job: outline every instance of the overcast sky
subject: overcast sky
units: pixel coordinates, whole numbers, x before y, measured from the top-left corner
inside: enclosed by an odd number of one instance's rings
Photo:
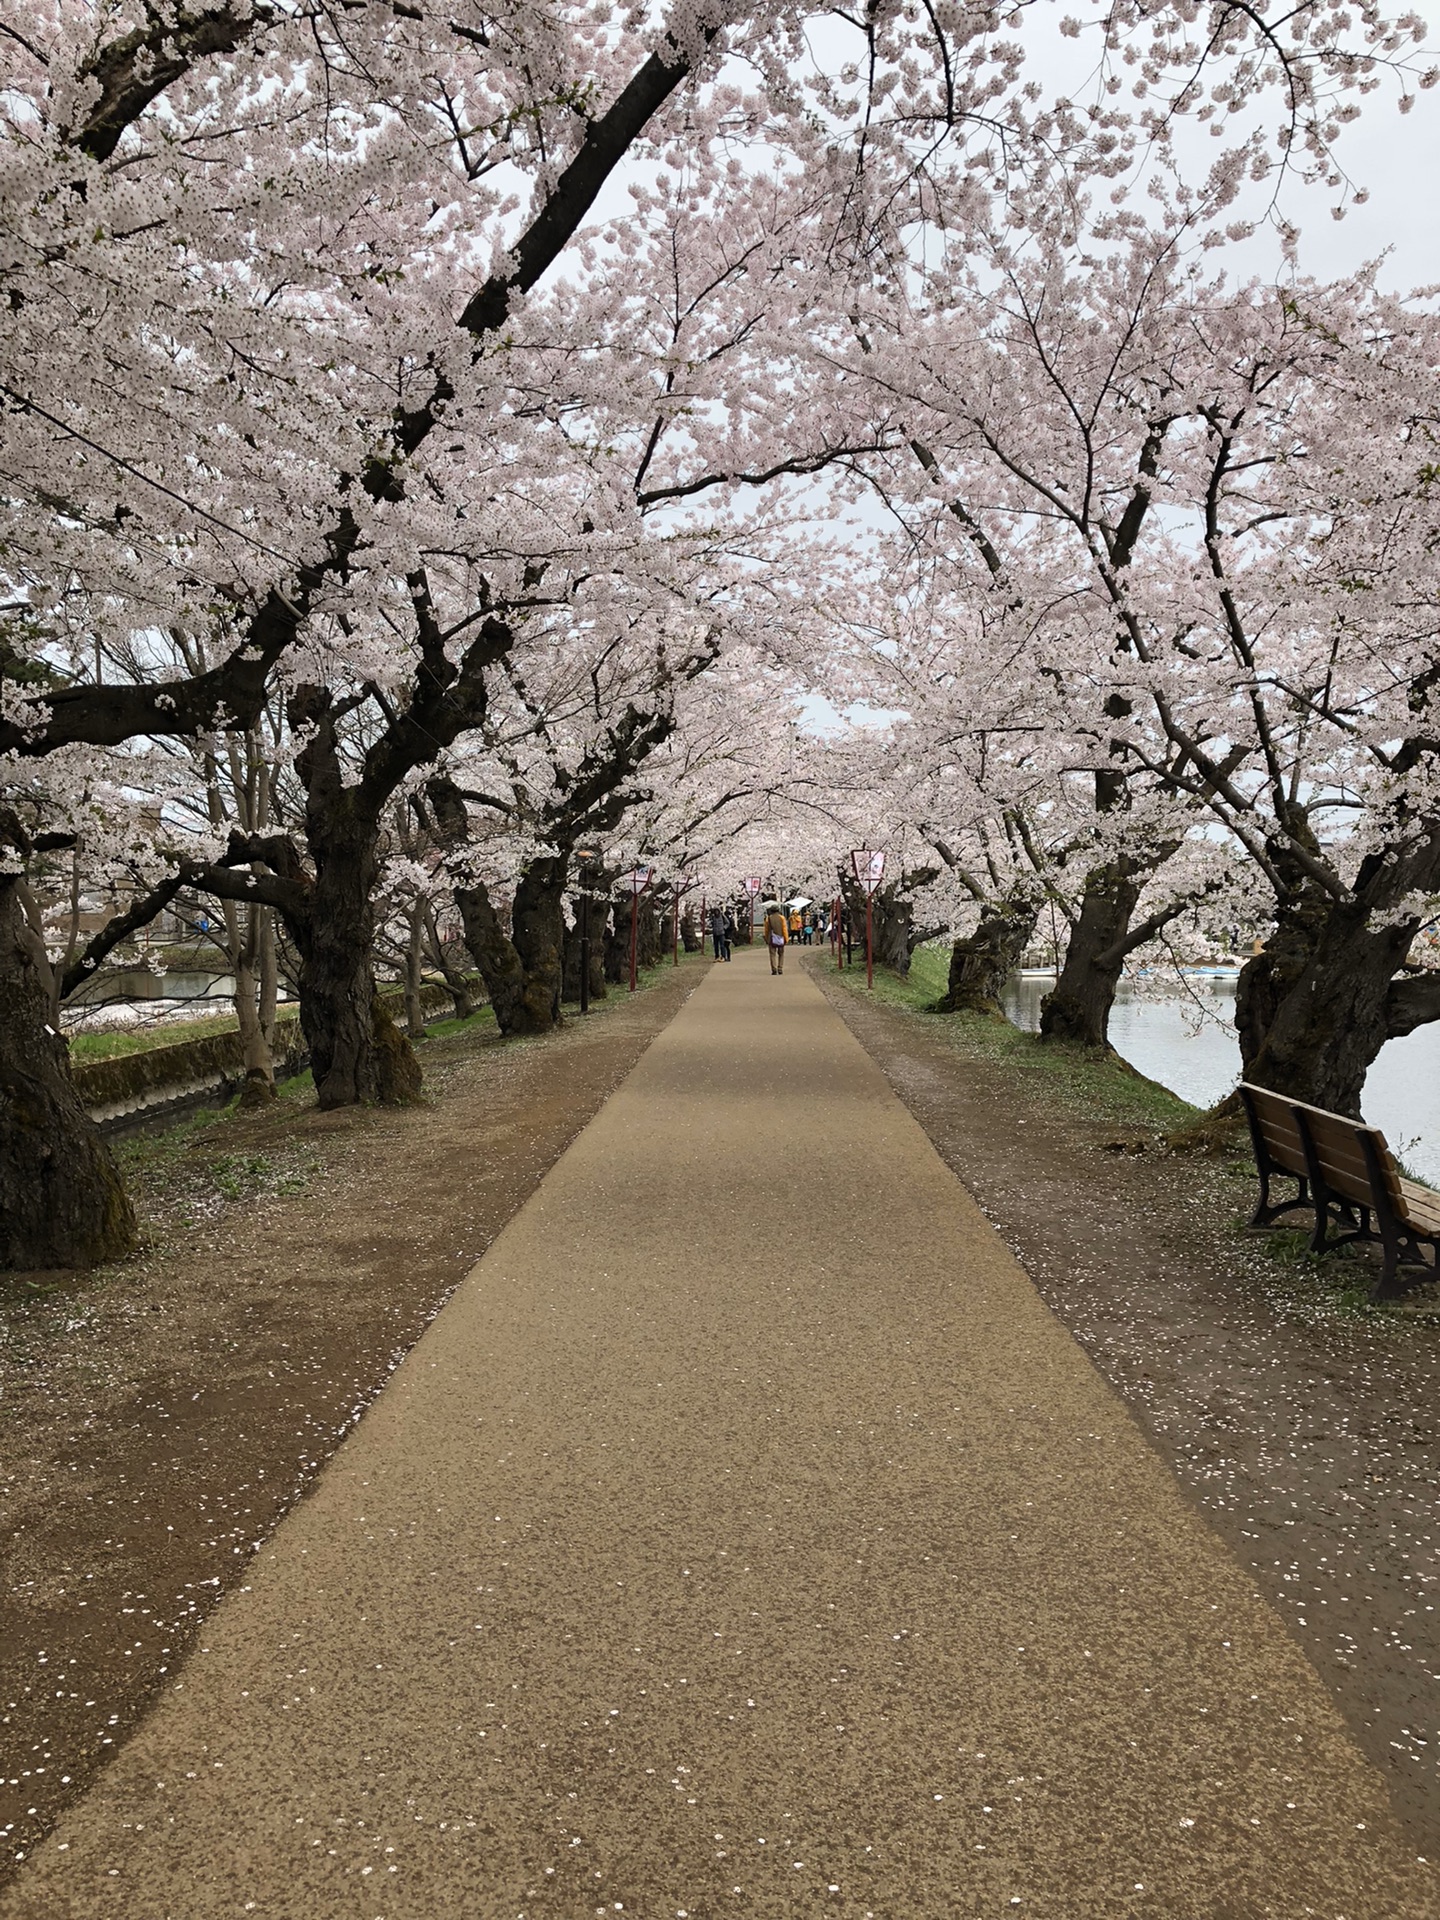
[[[1356,188],[1369,188],[1369,202],[1349,209],[1344,220],[1336,223],[1330,211],[1337,197],[1333,191],[1288,187],[1284,202],[1288,216],[1301,228],[1300,268],[1317,279],[1336,279],[1389,250],[1381,281],[1387,290],[1401,293],[1440,282],[1440,89],[1420,93],[1408,115],[1400,115],[1393,96],[1376,95],[1338,143],[1337,154]],[[1245,257],[1244,273],[1273,270],[1278,256],[1272,244],[1263,247],[1257,239],[1254,263],[1238,248],[1229,264],[1234,270]],[[1440,0],[1430,0],[1424,10],[1437,16],[1436,40],[1440,40]]]

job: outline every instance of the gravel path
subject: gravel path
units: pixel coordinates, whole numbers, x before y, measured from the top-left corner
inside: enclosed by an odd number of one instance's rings
[[[251,1912],[298,1920],[572,1920],[619,1913],[655,1920],[834,1913],[897,1920],[981,1914],[1179,1920],[1423,1920],[1440,1910],[1431,1873],[1407,1853],[1383,1792],[1310,1667],[843,1024],[803,973],[774,980],[744,951],[712,973],[490,1249],[227,1602],[170,1691],[0,1901],[2,1920],[202,1920]]]

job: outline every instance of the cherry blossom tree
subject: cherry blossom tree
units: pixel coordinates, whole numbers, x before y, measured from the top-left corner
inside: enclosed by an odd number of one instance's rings
[[[969,310],[927,316],[908,355],[876,349],[890,391],[906,380],[941,492],[913,503],[931,538],[952,545],[957,500],[1000,557],[1006,590],[1034,632],[1032,670],[1061,703],[1069,753],[1090,755],[1105,863],[1092,869],[1071,937],[1067,975],[1082,958],[1090,1005],[1105,1004],[1122,958],[1184,907],[1173,891],[1136,922],[1141,889],[1192,836],[1197,811],[1236,856],[1254,862],[1271,893],[1274,934],[1243,973],[1237,1011],[1247,1072],[1298,1097],[1356,1112],[1365,1071],[1384,1039],[1434,1015],[1434,983],[1419,975],[1397,980],[1417,930],[1431,914],[1437,883],[1428,710],[1435,667],[1432,475],[1436,410],[1434,322],[1425,306],[1381,298],[1365,277],[1340,287],[1232,288],[1186,261],[1167,236],[1149,236],[1098,259],[1057,247],[1002,261]],[[984,568],[983,592],[997,592],[995,569]]]
[[[1140,87],[1116,97],[1103,78],[1089,107],[1026,87],[1013,24],[986,11],[877,15],[848,25],[859,59],[822,72],[808,53],[801,6],[679,8],[672,16],[519,3],[497,9],[243,0],[225,6],[45,0],[3,27],[5,137],[0,146],[0,403],[5,407],[5,629],[0,751],[22,766],[49,762],[0,875],[0,1067],[46,1117],[0,1120],[0,1147],[30,1208],[7,1256],[22,1260],[31,1228],[51,1259],[73,1207],[83,1256],[126,1243],[103,1150],[83,1124],[46,1025],[17,876],[52,830],[38,813],[65,800],[65,752],[254,730],[271,700],[283,700],[305,804],[283,833],[238,825],[202,880],[248,914],[255,902],[281,915],[299,952],[302,1009],[322,1102],[408,1097],[417,1085],[414,1059],[374,1001],[371,953],[382,828],[400,791],[482,721],[518,634],[600,578],[653,577],[639,516],[841,459],[879,457],[891,441],[884,410],[840,404],[777,380],[767,354],[801,327],[837,333],[882,200],[900,236],[1000,191],[1032,202],[1058,142],[1072,171],[1119,180],[1179,116],[1283,96],[1288,147],[1323,172],[1337,125],[1380,68],[1402,69],[1413,26],[1335,1],[1272,28],[1246,6],[1102,10],[1092,18],[1104,61],[1135,50]],[[687,267],[662,302],[673,380],[645,421],[617,384],[624,486],[588,423],[600,422],[605,338],[595,300],[612,252],[654,273],[681,215],[721,205],[711,185],[657,188],[662,170],[728,184],[738,246],[712,268],[718,303]],[[632,165],[641,196],[610,242],[581,231],[621,165]],[[769,206],[740,150],[783,158]],[[577,262],[576,291],[536,291],[561,259]],[[113,677],[95,663],[148,656],[146,671]],[[807,305],[822,263],[836,293]],[[194,664],[162,670],[179,635]],[[547,357],[548,327],[570,343]]]

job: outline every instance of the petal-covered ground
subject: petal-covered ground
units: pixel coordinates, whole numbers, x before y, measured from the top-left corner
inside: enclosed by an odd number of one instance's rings
[[[213,1619],[173,1685],[0,1901],[5,1920],[111,1915],[336,1917],[847,1914],[915,1920],[967,1912],[1211,1920],[1267,1915],[1419,1920],[1435,1912],[1435,1886],[1389,1809],[1386,1791],[1296,1644],[829,1005],[803,972],[772,980],[756,953],[710,975],[500,1235]]]

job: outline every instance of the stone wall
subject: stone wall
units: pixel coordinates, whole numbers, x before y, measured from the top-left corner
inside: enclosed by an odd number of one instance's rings
[[[238,1029],[111,1058],[74,1064],[72,1076],[80,1098],[95,1121],[107,1129],[209,1096],[225,1096],[238,1089],[243,1076],[243,1055]],[[279,1022],[275,1066],[277,1081],[304,1071],[309,1060],[297,1018]],[[421,990],[422,1011],[429,1017],[453,1012],[453,1000],[443,985],[429,982]],[[403,1019],[403,991],[386,989],[382,995],[397,1016]]]

